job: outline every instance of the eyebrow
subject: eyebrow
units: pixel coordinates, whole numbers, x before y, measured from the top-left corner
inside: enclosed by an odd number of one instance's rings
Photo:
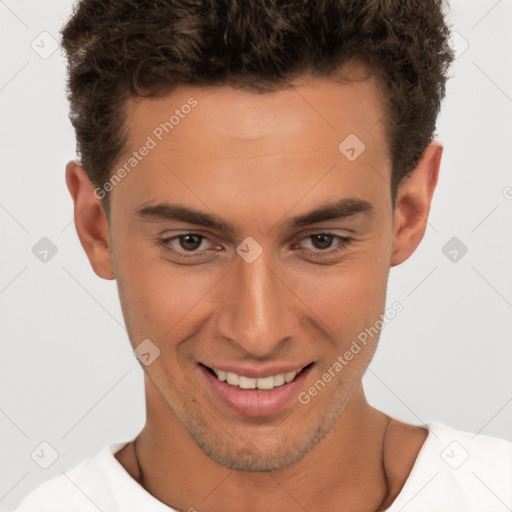
[[[136,216],[143,220],[176,220],[222,231],[236,235],[237,231],[235,227],[215,215],[193,209],[183,205],[167,203],[158,203],[160,204],[143,206],[136,211]],[[291,228],[302,227],[328,220],[343,219],[362,213],[369,216],[374,212],[373,205],[368,201],[352,197],[347,197],[334,202],[326,202],[319,207],[305,214],[291,218],[286,223]]]

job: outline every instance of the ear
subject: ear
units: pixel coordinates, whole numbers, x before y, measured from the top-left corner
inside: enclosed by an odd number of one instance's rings
[[[96,189],[79,162],[69,161],[66,167],[66,183],[74,203],[74,216],[76,230],[82,246],[95,273],[101,278],[110,280],[115,278],[111,260],[109,227],[104,209],[98,196],[94,194]]]
[[[423,238],[425,232],[433,194],[437,183],[443,147],[438,142],[432,142],[425,150],[418,164],[404,180],[398,188],[396,205],[393,217],[393,241],[390,265],[395,266],[403,262],[411,256]]]

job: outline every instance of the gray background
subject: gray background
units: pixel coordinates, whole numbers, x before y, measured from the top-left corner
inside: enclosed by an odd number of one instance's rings
[[[0,24],[2,63],[0,74],[1,178],[0,214],[2,247],[0,264],[1,344],[0,454],[0,508],[11,509],[37,484],[96,454],[105,444],[132,438],[144,424],[143,375],[130,349],[118,301],[115,281],[102,281],[93,272],[80,245],[72,221],[72,203],[64,182],[64,164],[75,156],[74,136],[69,122],[64,91],[65,68],[60,49],[52,53],[52,40],[71,11],[70,1],[0,0]],[[512,175],[511,171],[512,111],[512,63],[509,52],[512,47],[512,1],[451,2],[450,20],[458,34],[458,54],[438,127],[438,138],[445,146],[441,172],[425,238],[412,259],[391,270],[388,303],[399,300],[405,308],[383,331],[380,346],[364,381],[370,403],[392,415],[415,424],[437,420],[463,430],[512,439]],[[45,236],[57,247],[57,253],[44,264],[31,250]],[[454,236],[467,247],[468,252],[453,263],[441,250]],[[38,447],[46,440],[60,455],[46,470],[39,466],[51,462],[51,449]],[[33,451],[46,454],[36,462],[30,457]]]

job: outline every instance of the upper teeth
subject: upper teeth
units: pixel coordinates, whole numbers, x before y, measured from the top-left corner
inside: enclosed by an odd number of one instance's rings
[[[213,368],[213,370],[219,380],[224,381],[233,386],[238,386],[243,389],[252,389],[269,390],[283,385],[293,380],[300,370],[293,371],[285,373],[280,373],[275,375],[262,378],[252,378],[230,372],[227,372]]]

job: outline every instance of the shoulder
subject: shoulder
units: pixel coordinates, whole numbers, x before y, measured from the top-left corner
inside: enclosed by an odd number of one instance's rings
[[[60,512],[69,511],[71,506],[73,510],[85,511],[98,511],[96,500],[108,500],[108,482],[111,469],[111,461],[115,452],[127,443],[115,443],[104,447],[95,457],[86,459],[73,468],[39,485],[22,500],[15,512]]]
[[[481,434],[477,434],[455,429],[438,422],[429,424],[429,430],[436,439],[431,448],[441,448],[440,459],[444,462],[443,466],[455,471],[467,465],[465,471],[475,471],[480,470],[491,476],[495,473],[498,477],[509,476],[508,484],[512,486],[512,442],[507,440]]]
[[[475,434],[453,428],[438,422],[433,422],[424,426],[428,428],[428,435],[417,457],[411,472],[401,492],[388,511],[401,510],[405,512],[427,511],[431,512],[448,510],[470,512],[475,511],[498,512],[510,510],[512,506],[512,442],[481,434]]]

